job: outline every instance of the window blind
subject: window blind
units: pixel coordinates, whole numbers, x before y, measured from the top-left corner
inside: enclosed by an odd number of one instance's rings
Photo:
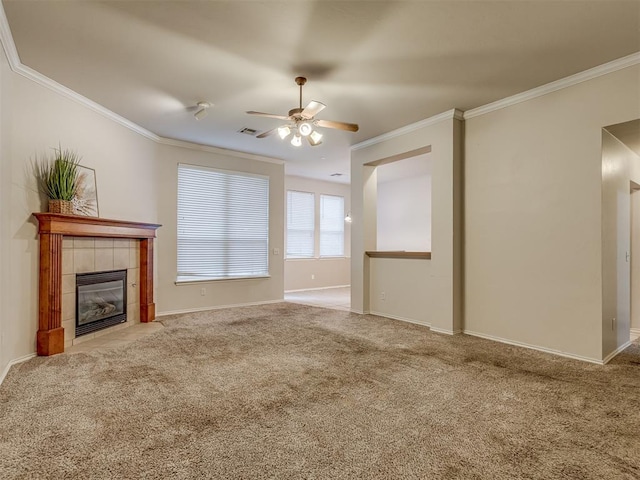
[[[268,275],[269,243],[269,177],[182,164],[178,165],[177,267],[179,280],[215,279],[262,276]]]
[[[320,195],[320,257],[340,257],[344,256],[344,198],[340,196],[326,195]]]
[[[314,257],[315,215],[315,197],[314,193],[295,191],[287,191],[287,241],[286,254],[287,258],[310,258]]]

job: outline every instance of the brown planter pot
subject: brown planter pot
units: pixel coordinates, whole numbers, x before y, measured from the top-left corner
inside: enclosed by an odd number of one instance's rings
[[[73,214],[73,202],[66,200],[59,200],[49,199],[48,203],[48,207],[49,213]]]

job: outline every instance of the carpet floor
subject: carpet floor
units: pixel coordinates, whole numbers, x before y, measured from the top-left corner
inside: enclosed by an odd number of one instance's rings
[[[461,335],[453,337],[431,333],[427,328],[387,319],[301,305],[282,303],[163,317],[164,330],[113,350],[35,358],[13,367],[0,388],[0,478],[5,479],[368,479],[640,479],[640,347],[637,342],[604,367]]]

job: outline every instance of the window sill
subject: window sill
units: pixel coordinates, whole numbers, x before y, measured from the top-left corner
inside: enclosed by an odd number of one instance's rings
[[[301,261],[320,260],[324,260],[349,259],[352,257],[342,256],[335,256],[337,257],[330,256],[332,257],[329,256],[325,257],[316,257],[294,258],[285,258],[285,261]]]
[[[225,278],[213,277],[209,278],[205,277],[179,277],[174,283],[179,286],[184,285],[227,281],[249,280],[268,279],[272,277],[269,275],[264,275],[260,276],[234,277],[223,277]]]
[[[431,259],[431,252],[418,252],[396,251],[366,251],[365,254],[371,258],[390,258],[394,259],[398,258],[405,259]]]

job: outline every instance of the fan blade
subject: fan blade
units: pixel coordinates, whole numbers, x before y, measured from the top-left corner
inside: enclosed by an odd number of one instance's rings
[[[266,131],[261,134],[256,136],[256,138],[264,138],[273,134],[274,133],[276,133],[279,127],[276,127],[276,128]]]
[[[265,117],[274,118],[282,120],[287,120],[290,118],[287,116],[285,116],[267,113],[254,111],[248,111],[245,113],[252,115],[262,116]]]
[[[316,115],[326,107],[323,103],[315,101],[311,101],[300,114],[303,118],[310,119]]]
[[[337,129],[344,130],[352,132],[356,132],[359,130],[359,126],[356,124],[341,122],[326,120],[315,120],[315,124],[320,127]]]

